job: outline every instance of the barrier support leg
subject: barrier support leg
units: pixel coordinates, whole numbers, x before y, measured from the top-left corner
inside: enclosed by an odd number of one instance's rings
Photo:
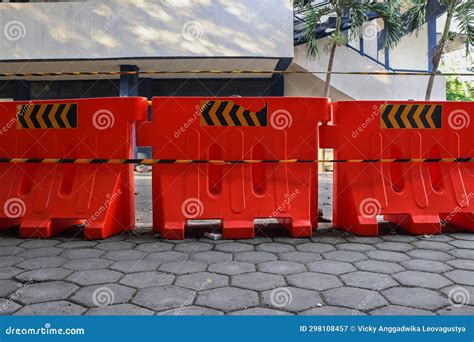
[[[414,235],[430,234],[434,235],[441,234],[441,224],[440,219],[438,215],[384,215],[385,219],[390,222],[397,225],[406,230],[410,233]]]
[[[224,220],[222,223],[223,231],[223,237],[226,239],[254,239],[255,233],[254,222],[244,221],[228,221]]]

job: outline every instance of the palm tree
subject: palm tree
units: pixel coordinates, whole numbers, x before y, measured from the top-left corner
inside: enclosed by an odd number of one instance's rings
[[[316,29],[322,22],[323,17],[329,15],[336,15],[336,21],[335,30],[329,35],[329,59],[324,94],[325,98],[329,96],[334,59],[337,47],[343,46],[348,40],[341,30],[343,18],[347,17],[350,19],[351,31],[350,39],[360,37],[363,33],[363,24],[369,20],[369,13],[373,13],[378,17],[382,19],[384,23],[385,35],[384,44],[385,48],[389,48],[395,45],[403,35],[403,22],[400,15],[400,7],[397,0],[388,0],[384,2],[378,2],[371,0],[329,0],[327,4],[316,8],[312,6],[312,0],[295,0],[295,8],[306,10],[304,37],[305,42],[307,42],[307,54],[309,58],[314,58],[319,54],[317,42],[319,38],[316,34]]]
[[[454,38],[458,35],[466,35],[466,56],[470,53],[471,48],[474,44],[474,1],[470,0],[437,0],[446,10],[446,21],[441,38],[433,51],[432,62],[433,65],[426,91],[425,100],[429,100],[431,96],[435,77],[438,71],[441,59],[445,51],[446,46],[449,40]],[[413,5],[406,14],[407,21],[407,25],[415,25],[418,30],[426,21],[426,16],[428,0],[411,0]],[[454,18],[457,22],[458,33],[450,32],[450,28]]]

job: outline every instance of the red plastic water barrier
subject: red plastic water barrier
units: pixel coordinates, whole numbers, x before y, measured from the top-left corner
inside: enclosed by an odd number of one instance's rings
[[[132,165],[108,165],[96,164],[92,160],[87,163],[61,164],[0,164],[0,229],[20,225],[20,236],[30,238],[47,238],[71,226],[85,224],[85,239],[101,239],[123,231],[132,229],[134,225],[134,189]],[[131,158],[133,153],[133,126],[136,121],[146,120],[147,102],[146,98],[103,98],[90,99],[20,102],[0,102],[0,158],[24,158],[33,159],[56,158],[70,159],[83,158],[94,159]]]
[[[369,236],[378,235],[377,216],[383,215],[384,219],[404,228],[413,234],[439,234],[443,226],[453,224],[469,230],[474,230],[474,165],[470,163],[415,163],[407,161],[399,163],[336,163],[334,173],[334,225],[360,235]],[[354,101],[354,102],[334,102],[333,121],[331,125],[324,125],[321,129],[320,143],[322,147],[334,148],[335,159],[362,159],[371,160],[378,159],[449,158],[472,157],[474,149],[474,103],[446,102],[382,102]]]
[[[137,128],[137,145],[153,147],[153,158],[163,159],[210,160],[244,160],[318,159],[318,124],[329,117],[329,104],[327,99],[307,98],[178,98],[153,98],[153,117],[151,123],[140,123]],[[311,236],[313,225],[317,224],[317,164],[283,164],[273,163],[216,165],[210,164],[181,164],[171,164],[153,166],[153,225],[166,239],[183,239],[186,225],[189,220],[221,219],[224,238],[254,238],[254,219],[277,219],[294,237]]]

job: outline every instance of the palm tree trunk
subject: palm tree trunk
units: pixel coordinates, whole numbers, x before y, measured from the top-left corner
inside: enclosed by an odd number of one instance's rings
[[[332,72],[337,44],[337,40],[334,40],[334,41],[331,46],[329,59],[328,64],[324,93],[324,97],[329,97],[330,91]],[[341,20],[341,15],[337,14],[336,24],[335,37],[338,37],[340,33],[340,29],[342,18]]]
[[[435,79],[444,50],[448,39],[449,34],[449,30],[453,16],[452,12],[448,12],[444,29],[443,34],[438,44],[435,48],[433,56],[433,68],[430,75],[425,96],[425,100],[430,100],[433,87]]]

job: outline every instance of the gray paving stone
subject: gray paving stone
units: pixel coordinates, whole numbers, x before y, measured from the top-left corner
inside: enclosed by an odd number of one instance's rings
[[[321,291],[337,287],[343,285],[336,276],[327,274],[317,273],[312,272],[308,272],[304,273],[296,274],[292,275],[287,278],[288,284],[301,288],[305,288],[307,289]]]
[[[294,315],[288,312],[271,309],[257,307],[259,308],[254,308],[242,310],[235,311],[230,313],[229,315],[236,316],[283,316]]]
[[[174,251],[167,251],[163,252],[158,252],[149,254],[146,258],[146,259],[162,264],[181,261],[184,261],[188,259],[189,255],[185,253]]]
[[[283,253],[288,252],[295,251],[295,247],[291,245],[279,243],[265,243],[258,245],[256,248],[257,251],[263,251],[273,253]]]
[[[37,316],[75,316],[83,314],[87,309],[67,301],[51,301],[53,302],[33,304],[25,306],[16,312],[14,315]]]
[[[361,271],[358,271],[345,274],[340,277],[345,284],[352,287],[356,287],[379,291],[390,287],[398,285],[391,277],[385,274],[381,274],[377,273]]]
[[[178,308],[192,304],[197,294],[194,291],[177,286],[169,285],[143,289],[138,291],[132,301],[132,303],[157,311]]]
[[[140,288],[138,289],[157,286],[167,285],[171,285],[176,277],[170,274],[153,271],[143,272],[128,274],[121,279],[119,283],[135,288]]]
[[[445,298],[439,293],[432,290],[421,288],[395,287],[382,291],[382,293],[392,304],[401,306],[405,306],[422,309],[429,310],[436,310],[447,305],[447,299]]]
[[[399,273],[392,275],[401,285],[406,286],[421,287],[434,289],[438,289],[452,284],[449,280],[441,275],[434,273],[423,272],[417,271],[404,271]]]
[[[0,298],[0,316],[5,315],[10,315],[16,311],[21,308],[21,306],[13,301],[5,298]]]
[[[303,252],[322,253],[328,252],[337,250],[336,249],[336,248],[330,244],[322,243],[310,242],[312,243],[307,243],[299,245],[296,246],[296,249]]]
[[[184,306],[186,307],[181,307],[176,309],[168,310],[160,312],[156,315],[165,316],[220,316],[224,314],[224,313],[220,311],[198,306]]]
[[[387,241],[379,243],[378,243],[374,245],[377,249],[384,250],[396,252],[406,252],[415,248],[414,246],[408,243],[398,242],[394,242]]]
[[[259,272],[254,272],[250,273],[242,274],[231,277],[231,285],[237,287],[259,291],[271,289],[278,287],[284,286],[285,282],[282,276],[278,275],[270,274]]]
[[[348,241],[343,237],[339,236],[315,236],[311,238],[311,241],[318,243],[322,243],[329,244],[334,245],[332,244],[344,243]]]
[[[113,261],[108,260],[104,259],[95,258],[91,259],[86,259],[72,260],[64,264],[62,267],[69,269],[78,271],[83,270],[104,269],[109,267],[113,262]]]
[[[168,251],[174,248],[174,245],[170,243],[166,242],[159,241],[157,242],[139,243],[136,248],[138,250],[146,252],[159,252]]]
[[[350,237],[346,237],[347,242],[351,243],[366,244],[374,244],[384,241],[378,237],[368,237],[352,236],[348,236]]]
[[[82,306],[91,308],[102,307],[117,304],[126,303],[130,301],[136,290],[128,287],[113,283],[114,284],[107,284],[83,287],[73,294],[70,300]]]
[[[452,237],[448,235],[443,233],[444,234],[434,235],[426,235],[418,236],[420,240],[424,240],[442,242],[448,242],[454,239]]]
[[[68,297],[78,289],[78,286],[68,283],[61,281],[54,281],[52,282],[48,282],[32,284],[27,284],[20,288],[15,293],[11,295],[11,299],[15,299],[15,300],[24,304],[32,304],[36,303],[66,300]]]
[[[474,286],[474,271],[458,270],[454,270],[446,273],[444,275],[453,281],[454,283],[464,285],[469,285]]]
[[[455,268],[468,270],[473,271],[474,271],[474,263],[472,260],[464,259],[454,259],[456,260],[451,260],[446,262],[446,263]]]
[[[453,245],[455,247],[463,249],[474,249],[474,241],[462,240],[454,240],[449,242],[449,244]]]
[[[340,244],[336,245],[337,249],[342,250],[360,252],[365,252],[367,251],[376,250],[376,248],[369,244],[353,243],[342,243],[344,244]]]
[[[158,267],[158,263],[152,261],[146,260],[131,260],[129,261],[122,261],[114,263],[109,268],[123,273],[131,273],[147,271],[155,271]]]
[[[68,259],[56,256],[56,257],[52,256],[54,257],[43,257],[39,258],[27,259],[17,264],[16,267],[18,267],[26,270],[30,270],[39,269],[47,267],[59,267],[68,262]]]
[[[188,288],[195,291],[201,291],[220,287],[224,287],[229,285],[229,280],[227,276],[221,275],[216,274],[208,272],[201,272],[197,273],[182,275],[177,277],[175,284],[182,287]]]
[[[277,237],[273,238],[273,242],[278,243],[288,244],[293,245],[297,245],[311,242],[312,241],[308,238],[295,238],[288,236],[282,237],[284,236],[280,237]]]
[[[452,267],[442,262],[428,260],[418,259],[413,259],[399,263],[404,267],[409,270],[418,271],[430,272],[439,273],[443,273],[452,269]]]
[[[259,251],[257,252],[247,252],[234,254],[234,260],[237,261],[247,262],[254,263],[259,263],[268,261],[277,260],[278,258],[275,254],[267,252]]]
[[[258,245],[264,243],[270,243],[274,241],[271,238],[262,236],[258,236],[253,239],[239,239],[234,241],[245,243],[254,245]],[[225,240],[219,240],[222,241],[227,241]],[[207,241],[209,241],[208,239]]]
[[[474,305],[474,286],[460,285],[456,284],[442,289],[441,292],[445,294],[448,299],[451,299],[452,303],[456,305]]]
[[[178,244],[174,249],[174,250],[187,253],[193,253],[204,252],[212,250],[214,248],[213,244],[209,243],[201,242],[189,242],[185,244]]]
[[[123,275],[123,274],[115,271],[102,269],[98,269],[96,270],[92,270],[76,271],[66,278],[66,280],[76,283],[83,286],[101,284],[112,283],[118,281]]]
[[[413,258],[437,261],[445,261],[450,260],[455,258],[451,255],[447,253],[439,251],[436,251],[424,249],[417,249],[407,252],[408,253],[406,254]],[[401,260],[399,261],[403,261],[405,260]]]
[[[448,253],[457,258],[467,259],[474,260],[474,250],[468,249],[452,249],[454,250],[450,250]]]
[[[400,242],[409,243],[419,241],[419,240],[417,237],[409,235],[406,235],[395,234],[391,235],[381,236],[381,238],[385,241],[396,242]]]
[[[52,247],[59,244],[61,242],[51,239],[46,240],[38,239],[34,239],[32,240],[26,240],[21,244],[19,246],[24,248],[29,249],[43,248]]]
[[[259,264],[258,265],[258,270],[262,272],[277,274],[283,275],[287,275],[297,273],[305,272],[306,268],[301,264],[292,262],[284,261],[271,261]]]
[[[436,312],[438,314],[444,316],[452,315],[459,316],[474,316],[474,306],[465,306],[461,307],[448,307],[440,310]]]
[[[134,243],[122,241],[113,241],[111,242],[103,242],[98,244],[96,248],[101,250],[108,251],[126,250],[134,248],[136,244]]]
[[[101,257],[103,258],[115,261],[120,261],[139,260],[144,259],[147,254],[148,253],[140,251],[134,250],[119,250],[117,251],[111,251],[106,253]]]
[[[229,261],[232,260],[232,255],[233,254],[214,251],[210,251],[206,252],[202,252],[196,253],[191,255],[190,260],[192,261],[201,262],[209,264],[217,263],[225,261]]]
[[[37,270],[32,270],[24,272],[15,276],[15,279],[21,282],[42,282],[47,281],[62,280],[73,271],[62,268],[44,268]]]
[[[14,277],[16,275],[22,272],[24,272],[25,271],[19,268],[9,266],[7,267],[0,267],[0,280],[5,279],[10,279]]]
[[[320,254],[308,252],[300,252],[296,251],[298,252],[290,252],[279,254],[279,257],[281,260],[295,262],[305,264],[316,261],[321,260],[322,260],[322,256]]]
[[[255,272],[256,268],[254,264],[250,263],[235,261],[228,261],[224,262],[213,264],[209,266],[209,271],[226,275],[236,275],[251,272]]]
[[[21,285],[21,284],[15,281],[9,279],[7,280],[0,280],[0,297],[6,297],[10,294],[18,290]]]
[[[13,266],[23,261],[25,258],[17,256],[3,256],[5,257],[0,257],[0,266],[6,267],[7,266]]]
[[[358,252],[348,251],[337,250],[339,251],[334,251],[325,253],[324,252],[323,257],[328,260],[333,260],[345,262],[355,262],[364,260],[368,259],[366,255],[362,253]],[[374,252],[368,252],[371,253],[376,253]]]
[[[258,304],[258,300],[257,293],[249,290],[245,290],[231,287],[225,287],[203,291],[199,293],[196,302],[197,305],[215,308],[219,310],[227,311],[231,311],[245,309],[259,305]]]
[[[396,263],[410,259],[410,257],[403,253],[397,252],[388,251],[380,250],[376,250],[378,251],[373,251],[367,252],[367,256],[371,259],[383,261],[393,262],[397,262]]]
[[[71,240],[69,241],[63,242],[58,245],[56,245],[56,247],[65,249],[70,250],[68,249],[83,248],[93,248],[99,243],[95,241],[77,240]]]
[[[79,248],[75,249],[65,250],[62,254],[61,252],[61,256],[71,260],[85,259],[89,259],[98,258],[103,255],[106,251],[96,249],[86,248]]]
[[[323,304],[323,300],[318,292],[294,287],[286,287],[282,288],[277,288],[272,290],[266,291],[262,293],[262,303],[275,310],[286,310],[294,312],[300,312]]]
[[[25,240],[9,236],[1,236],[0,239],[0,247],[7,247],[16,246],[21,244],[25,242]]]
[[[331,274],[338,275],[357,270],[349,263],[339,261],[327,260],[322,260],[318,261],[308,264],[307,266],[310,271],[322,273],[327,273]]]
[[[418,241],[413,243],[414,246],[420,249],[434,250],[437,251],[448,251],[454,248],[455,247],[447,243],[443,242],[430,241],[422,240],[423,241]]]
[[[29,258],[36,258],[52,256],[56,256],[63,252],[64,250],[60,248],[52,247],[46,247],[44,248],[37,248],[24,251],[20,254],[22,257]]]
[[[371,310],[388,304],[386,300],[376,291],[349,287],[338,287],[340,288],[331,289],[324,292],[325,301],[330,305],[336,306],[347,307],[354,309],[353,314],[357,314],[358,311],[362,312]]]
[[[359,269],[363,271],[376,272],[381,273],[390,274],[402,271],[405,269],[403,267],[396,263],[389,262],[376,260],[364,260],[366,261],[362,261],[355,263],[355,266]]]
[[[150,310],[130,304],[120,304],[116,305],[113,305],[101,307],[94,308],[87,311],[86,315],[103,316],[149,316],[154,315],[154,311]]]
[[[234,253],[243,252],[254,251],[254,246],[250,244],[243,243],[231,242],[232,243],[220,244],[215,247],[215,250],[223,252],[227,252]]]
[[[324,306],[322,307],[314,308],[300,313],[300,315],[319,316],[330,316],[343,315],[347,316],[352,315],[365,315],[365,314],[359,311],[347,308],[340,307],[336,306]]]
[[[474,241],[474,235],[473,233],[469,233],[459,232],[458,233],[454,233],[448,234],[452,237],[458,240],[463,240]]]
[[[16,246],[13,246],[9,247],[1,247],[0,250],[0,256],[12,256],[21,254],[26,249]]]
[[[171,273],[179,275],[194,273],[205,271],[208,265],[204,263],[202,263],[191,261],[177,261],[179,262],[174,262],[161,265],[159,268],[160,271]]]
[[[402,306],[393,305],[389,305],[384,307],[373,310],[369,313],[372,315],[380,316],[384,315],[399,316],[410,316],[408,315],[418,316],[435,315],[430,311]]]

